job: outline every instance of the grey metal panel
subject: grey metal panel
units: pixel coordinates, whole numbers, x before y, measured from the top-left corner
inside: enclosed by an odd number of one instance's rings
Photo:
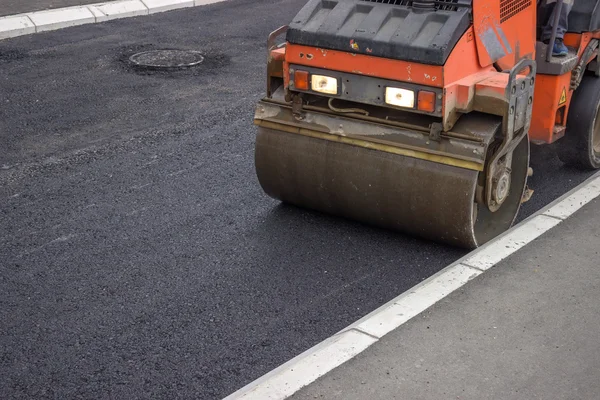
[[[564,57],[552,57],[550,62],[546,62],[546,57],[547,45],[541,42],[536,42],[536,53],[537,73],[548,75],[562,75],[574,69],[578,61],[578,57],[576,51],[572,49],[569,49],[569,54]]]
[[[579,33],[591,31],[600,30],[600,0],[576,0],[569,15],[568,26],[568,31],[570,32]]]

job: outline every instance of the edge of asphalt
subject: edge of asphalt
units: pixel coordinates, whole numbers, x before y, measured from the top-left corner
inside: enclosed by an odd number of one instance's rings
[[[0,17],[0,40],[26,35],[86,24],[103,22],[110,20],[146,15],[178,9],[206,5],[226,1],[224,0],[117,0],[107,2],[24,13]]]
[[[600,196],[600,171],[581,184],[513,227],[502,235],[473,251],[339,332],[226,397],[224,400],[252,399],[269,400],[284,400],[365,350],[386,335],[432,306],[476,277],[482,274],[565,220],[591,201]]]
[[[367,315],[346,328],[228,396],[224,400],[250,399],[271,400],[284,400],[327,373],[353,358],[391,332],[528,244],[565,220],[592,200],[600,196],[600,173],[596,173],[583,183],[540,210],[497,238],[470,253]],[[226,0],[119,0],[107,2],[25,13],[0,17],[0,40],[14,37],[86,24],[103,22],[108,20],[146,15],[178,9],[218,3]]]

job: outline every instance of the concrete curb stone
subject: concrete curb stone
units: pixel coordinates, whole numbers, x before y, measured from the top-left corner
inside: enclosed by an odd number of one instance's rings
[[[115,19],[147,15],[157,13],[184,8],[200,6],[221,2],[226,0],[118,0],[87,5],[32,12],[0,17],[0,40],[30,34],[59,29],[85,24],[102,22]]]
[[[85,6],[79,6],[77,7],[71,7],[67,8],[34,12],[27,15],[34,24],[36,28],[36,32],[40,32],[59,29],[74,26],[95,22],[96,19],[93,13]]]
[[[193,7],[196,5],[194,0],[142,0],[148,9],[150,14],[178,9],[182,8]]]
[[[31,34],[36,32],[36,27],[32,20],[28,16],[18,15],[14,15],[16,16],[11,16],[0,18],[0,39],[6,39],[22,35]]]

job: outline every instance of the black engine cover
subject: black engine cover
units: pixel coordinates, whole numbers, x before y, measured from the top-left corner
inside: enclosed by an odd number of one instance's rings
[[[412,7],[412,1],[400,0],[310,0],[295,17],[289,27],[286,40],[291,43],[395,59],[431,65],[443,65],[456,44],[471,24],[471,0],[449,0],[436,2],[435,10],[426,11]]]

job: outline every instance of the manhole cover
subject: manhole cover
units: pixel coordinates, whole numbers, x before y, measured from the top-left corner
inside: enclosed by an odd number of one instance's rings
[[[129,58],[130,62],[135,66],[139,67],[155,69],[177,69],[193,67],[201,64],[204,60],[204,58],[200,52],[195,51],[173,50],[155,50],[135,54]]]

